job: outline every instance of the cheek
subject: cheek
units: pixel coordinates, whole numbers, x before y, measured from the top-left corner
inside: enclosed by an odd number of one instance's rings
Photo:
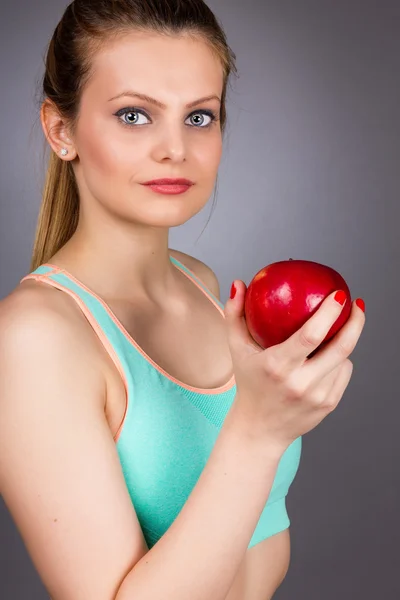
[[[87,137],[81,151],[80,157],[82,165],[85,171],[85,174],[90,176],[90,173],[95,173],[96,177],[104,177],[114,173],[118,168],[118,163],[115,158],[115,155],[108,143],[97,143],[89,137]]]
[[[129,136],[121,132],[115,131],[116,125],[107,123],[103,120],[99,120],[91,123],[86,123],[84,128],[80,130],[80,141],[79,148],[82,165],[89,176],[95,176],[103,180],[112,175],[115,181],[119,174],[122,178],[127,175],[130,177],[135,171],[135,163],[140,164],[140,147],[133,149]]]
[[[197,145],[196,152],[196,162],[203,167],[205,176],[214,177],[218,169],[222,154],[222,140],[220,134],[216,134],[210,139],[205,139],[203,144]]]

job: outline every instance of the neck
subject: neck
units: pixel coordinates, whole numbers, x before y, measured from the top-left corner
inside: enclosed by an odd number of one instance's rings
[[[106,301],[114,299],[131,301],[135,299],[154,302],[161,305],[176,289],[176,267],[171,263],[168,244],[169,228],[142,227],[132,230],[131,224],[128,230],[124,232],[114,227],[107,232],[97,230],[88,232],[78,228],[69,241],[49,261],[71,273],[80,281]]]

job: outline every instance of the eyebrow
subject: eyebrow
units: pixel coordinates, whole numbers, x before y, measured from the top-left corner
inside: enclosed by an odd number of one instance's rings
[[[166,105],[159,101],[147,95],[129,90],[127,90],[111,98],[109,101],[115,100],[125,96],[134,97],[150,103],[162,109],[166,109]],[[189,109],[207,101],[217,99],[221,104],[221,99],[216,95],[210,95],[191,102],[187,104],[185,108]]]

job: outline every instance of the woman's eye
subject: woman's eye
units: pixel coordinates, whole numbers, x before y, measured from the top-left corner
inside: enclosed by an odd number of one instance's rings
[[[141,122],[139,118],[146,119],[148,118],[142,113],[138,111],[128,110],[130,111],[124,111],[117,113],[117,116],[121,117],[122,122],[125,124],[130,125],[141,125],[145,124],[145,122]]]
[[[198,113],[193,113],[189,118],[196,127],[204,128],[205,127],[209,127],[211,124],[216,118],[211,112],[196,112]],[[205,123],[205,121],[208,117],[209,121]]]

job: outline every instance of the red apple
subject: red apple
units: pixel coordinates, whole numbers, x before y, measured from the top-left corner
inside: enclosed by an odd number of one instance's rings
[[[246,324],[253,339],[264,349],[283,342],[298,330],[316,311],[325,298],[335,290],[342,290],[346,292],[347,300],[340,315],[328,332],[322,343],[324,344],[334,336],[349,318],[351,310],[351,296],[349,288],[342,276],[331,267],[311,261],[290,259],[271,264],[260,270],[253,278],[246,291],[244,308]]]

